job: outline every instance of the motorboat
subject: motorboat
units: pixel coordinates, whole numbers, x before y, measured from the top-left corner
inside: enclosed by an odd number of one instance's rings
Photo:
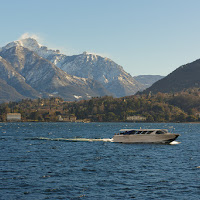
[[[120,133],[114,135],[113,140],[113,142],[124,143],[159,143],[168,144],[175,140],[179,135],[180,134],[169,133],[167,129],[122,129],[121,128]]]

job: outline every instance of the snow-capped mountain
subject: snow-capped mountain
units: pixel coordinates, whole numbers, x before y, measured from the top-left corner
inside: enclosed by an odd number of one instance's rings
[[[85,52],[79,55],[69,56],[60,53],[59,50],[51,50],[44,46],[38,44],[36,40],[32,38],[28,38],[13,42],[3,48],[9,48],[13,46],[19,45],[27,48],[32,51],[36,52],[40,56],[48,60],[64,71],[71,75],[84,78],[89,78],[99,82],[111,93],[118,97],[126,96],[135,94],[138,91],[143,89],[143,85],[135,80],[131,75],[124,71],[122,67],[110,59],[98,55]]]
[[[27,48],[32,51],[33,51],[38,55],[43,58],[47,59],[48,60],[54,64],[56,65],[58,63],[62,63],[61,61],[65,59],[66,55],[62,54],[61,54],[59,50],[53,50],[49,49],[45,46],[40,45],[35,39],[31,38],[25,38],[27,39],[23,39],[16,41],[12,42],[8,44],[4,47],[1,48],[0,51],[3,50],[8,49],[15,46],[19,46]]]
[[[10,86],[14,88],[18,93],[27,98],[34,98],[52,96],[60,96],[66,100],[87,99],[93,96],[99,96],[110,95],[110,93],[100,84],[93,80],[69,75],[65,72],[46,59],[42,58],[36,53],[25,47],[20,42],[14,42],[7,45],[1,49],[0,54],[0,78],[5,85],[5,82]]]

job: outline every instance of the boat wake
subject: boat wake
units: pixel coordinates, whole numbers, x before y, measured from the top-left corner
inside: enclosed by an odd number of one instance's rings
[[[101,139],[85,138],[53,138],[41,137],[37,137],[35,138],[27,138],[25,139],[34,140],[42,140],[57,141],[73,142],[113,142],[113,138],[105,138]],[[172,141],[172,142],[168,144],[172,145],[176,145],[182,143],[177,141]]]
[[[113,139],[108,138],[100,139],[84,138],[49,138],[43,137],[39,137],[37,138],[33,138],[36,140],[46,140],[57,141],[61,141],[76,142],[100,142],[98,141],[105,142],[113,142]]]
[[[168,144],[173,145],[180,144],[181,142],[176,141],[172,141],[172,142]]]

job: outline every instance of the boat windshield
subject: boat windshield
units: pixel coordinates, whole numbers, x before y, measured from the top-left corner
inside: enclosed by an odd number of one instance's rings
[[[132,130],[130,131],[126,131],[122,134],[134,134],[138,131]]]

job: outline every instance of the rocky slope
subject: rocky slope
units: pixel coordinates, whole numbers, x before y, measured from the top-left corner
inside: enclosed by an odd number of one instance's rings
[[[102,85],[98,83],[93,80],[85,78],[81,78],[69,75],[57,67],[49,61],[41,57],[31,50],[26,48],[22,45],[18,43],[11,43],[1,49],[0,54],[0,78],[5,82],[12,87],[21,95],[25,97],[32,98],[44,97],[53,96],[60,96],[66,100],[87,99],[93,96],[98,96],[111,95]]]
[[[25,97],[34,98],[40,97],[41,95],[34,89],[28,84],[26,82],[24,77],[19,73],[17,71],[9,62],[2,57],[0,56],[0,78],[6,82],[6,84],[13,88],[21,95]],[[12,93],[11,90],[10,90],[6,92],[10,92],[12,97]],[[0,54],[1,55],[1,51]],[[2,88],[2,85],[1,86]]]
[[[14,88],[8,84],[7,83],[7,82],[0,78],[0,102],[14,101],[18,101],[25,98],[26,97],[17,92],[15,88]]]

